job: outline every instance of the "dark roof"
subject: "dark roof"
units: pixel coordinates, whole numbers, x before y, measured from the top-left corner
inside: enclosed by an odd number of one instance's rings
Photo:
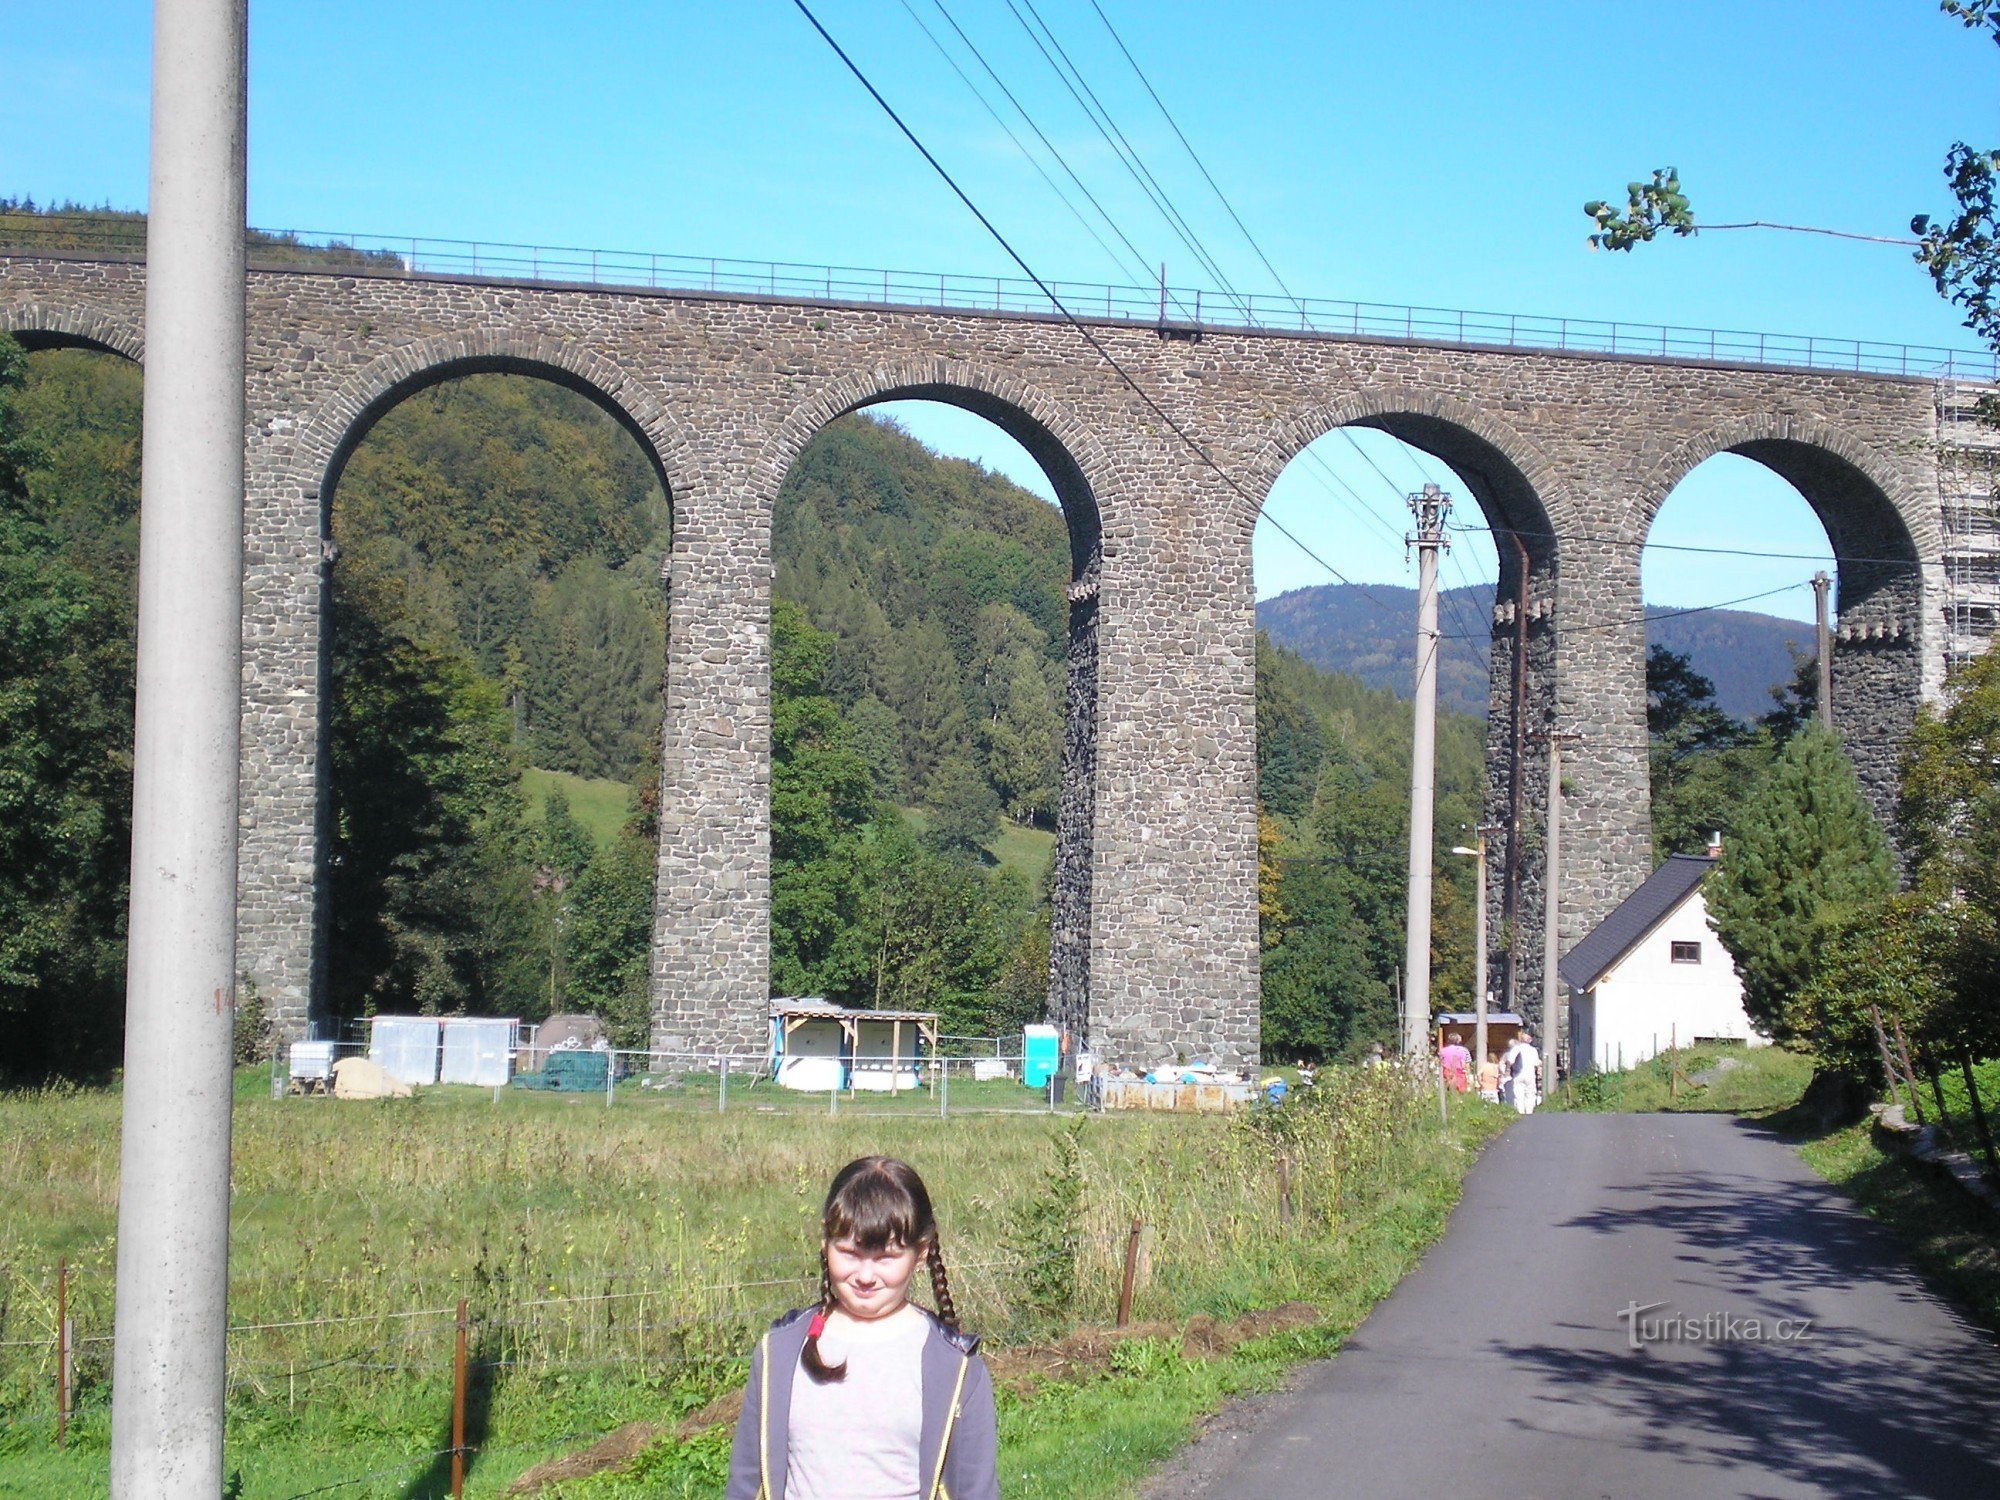
[[[1560,960],[1559,973],[1564,982],[1577,991],[1588,990],[1698,887],[1717,860],[1704,856],[1672,854],[1642,884]]]

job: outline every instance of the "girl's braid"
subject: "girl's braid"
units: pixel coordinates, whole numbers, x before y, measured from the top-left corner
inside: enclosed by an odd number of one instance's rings
[[[819,1349],[819,1334],[810,1330],[801,1350],[801,1366],[815,1383],[837,1382],[845,1378],[846,1362],[835,1365],[827,1365]],[[820,1304],[811,1324],[814,1329],[823,1326],[825,1317],[835,1309],[835,1303],[829,1269],[822,1249],[822,1272],[820,1280]]]
[[[959,1322],[950,1290],[946,1268],[939,1239],[934,1235],[928,1248],[927,1260],[937,1313],[942,1322],[956,1332],[959,1328]]]

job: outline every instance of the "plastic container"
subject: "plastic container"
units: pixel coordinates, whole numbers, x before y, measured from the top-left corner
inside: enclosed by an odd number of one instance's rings
[[[1022,1080],[1025,1086],[1036,1089],[1045,1088],[1051,1075],[1056,1071],[1060,1063],[1060,1034],[1053,1025],[1037,1024],[1024,1027],[1024,1054]]]

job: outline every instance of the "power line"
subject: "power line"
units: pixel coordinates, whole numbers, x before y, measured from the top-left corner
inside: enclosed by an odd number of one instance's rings
[[[905,11],[972,94],[1050,189],[1084,228],[1122,274],[1142,281],[1146,279],[1142,268],[1138,272],[1116,252],[1029,150],[1005,119],[990,102],[907,0],[898,0]]]
[[[1142,268],[1137,279],[1142,282],[1150,280],[1150,274],[1143,269],[1147,264],[1147,257],[1136,247],[1038,124],[941,0],[932,0],[933,5],[1048,152]],[[1129,276],[1130,270],[1121,264],[1121,268]]]
[[[1519,537],[1524,540],[1569,541],[1647,550],[1668,551],[1706,555],[1731,556],[1770,560],[1824,562],[1830,557],[1837,563],[1847,563],[1920,568],[1922,563],[1911,559],[1844,555],[1830,551],[1823,553],[1784,552],[1657,542],[1643,539],[1635,543],[1629,538],[1547,530],[1520,529],[1501,526],[1452,523],[1453,529]]]
[[[1187,221],[1155,174],[1146,166],[1139,152],[1131,143],[1034,4],[1034,0],[1021,0],[1049,43],[1046,47],[1012,0],[1007,0],[1009,9],[1103,138],[1190,250],[1228,296],[1245,306],[1242,296]],[[1279,275],[1194,150],[1109,21],[1093,0],[1093,7],[1144,86],[1231,217],[1288,298],[1298,301]],[[1339,430],[1346,441],[1400,501],[1404,493],[1360,443],[1345,424]],[[1337,579],[1347,580],[1288,531],[1283,533]],[[1344,479],[1342,484],[1365,515],[1373,517],[1375,513]],[[1404,540],[1403,529],[1379,522],[1391,539]],[[1322,457],[1314,454],[1316,465],[1330,476],[1338,477]],[[1461,624],[1455,600],[1448,605],[1455,624]],[[1431,477],[1417,464],[1421,484]],[[1463,563],[1458,563],[1459,572],[1464,575]],[[1055,57],[1049,51],[1049,46],[1055,47]]]
[[[1149,410],[1208,468],[1256,511],[1259,503],[1150,395],[1034,270],[952,177],[822,24],[804,0],[792,2],[839,59],[993,239],[1074,330],[1110,366]],[[1280,523],[1279,530],[1342,583],[1347,579]]]
[[[1247,315],[1247,307],[1136,152],[1030,0],[1021,0],[1042,30],[1040,36],[1012,0],[1003,0],[1060,81],[1180,241]]]
[[[1303,303],[1289,288],[1205,165],[1097,0],[1090,0],[1092,8],[1196,167],[1254,253],[1283,293],[1303,310]]]
[[[1570,626],[1564,633],[1567,637],[1627,629],[1634,625],[1644,626],[1651,623],[1721,610],[1810,587],[1810,579],[1790,583],[1738,598],[1697,606],[1657,612],[1642,612],[1640,616],[1588,626]],[[1462,639],[1487,639],[1479,636],[1469,636]]]
[[[1103,358],[1150,411],[1208,468],[1255,510],[1261,511],[1258,501],[1164,410],[1056,294],[971,199],[815,16],[804,0],[792,1],[839,59],[958,198],[1071,327]],[[1355,588],[1370,604],[1399,619],[1402,614],[1339,571],[1287,527],[1273,517],[1272,526],[1339,582]]]

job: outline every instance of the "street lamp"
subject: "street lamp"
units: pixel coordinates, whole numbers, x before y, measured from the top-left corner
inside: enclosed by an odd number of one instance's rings
[[[1488,1049],[1488,1025],[1486,883],[1487,840],[1488,826],[1483,825],[1475,830],[1476,847],[1453,846],[1451,853],[1472,858],[1476,861],[1475,907],[1475,1034],[1474,1071],[1486,1061]]]

